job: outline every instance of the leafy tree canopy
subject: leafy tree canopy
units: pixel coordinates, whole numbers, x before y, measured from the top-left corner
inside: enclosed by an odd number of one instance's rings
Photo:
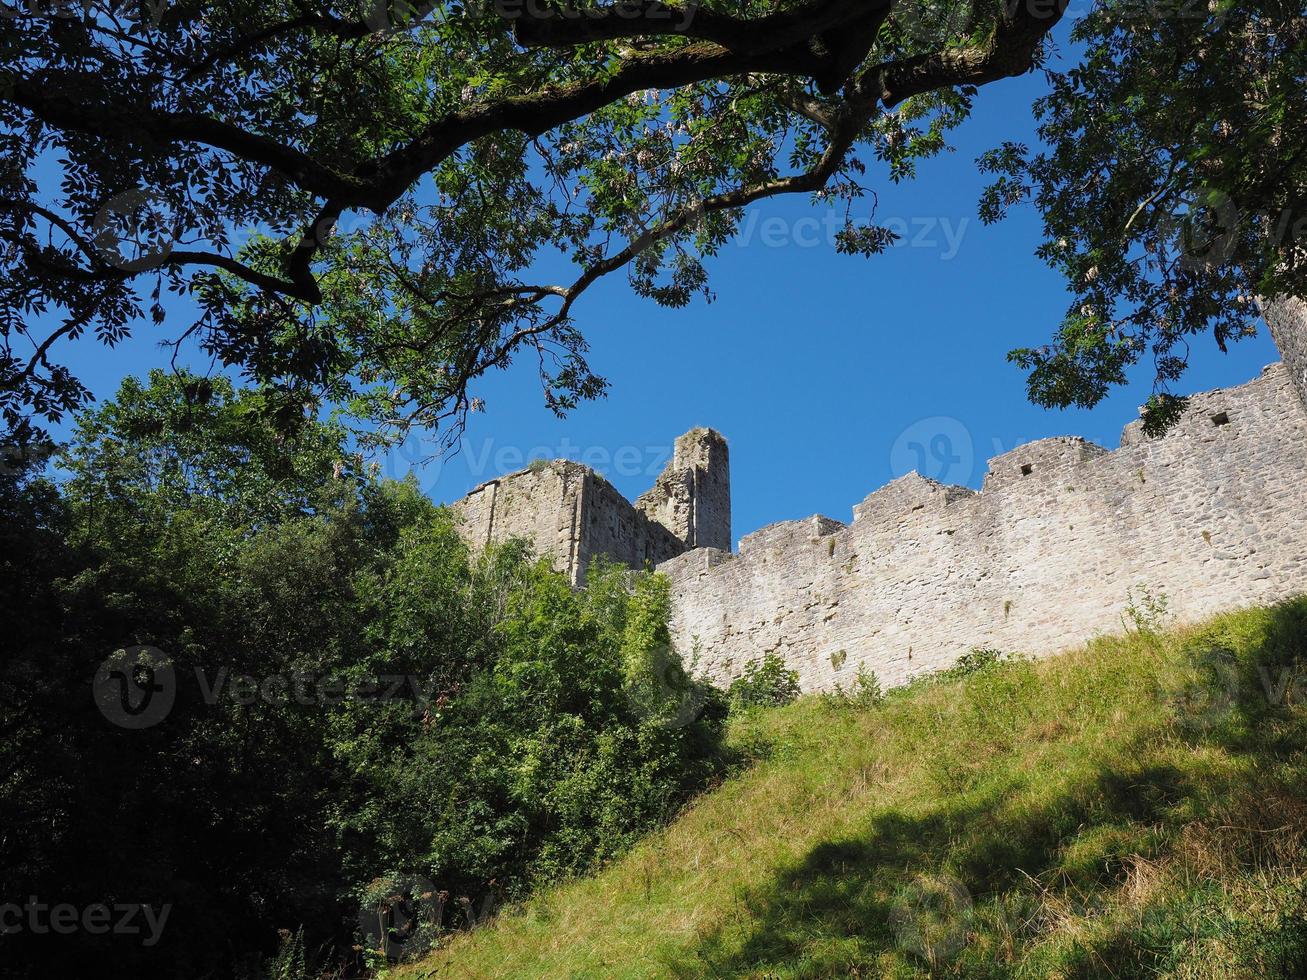
[[[142,317],[164,321],[164,291],[194,296],[199,318],[169,329],[174,343],[188,338],[279,396],[282,423],[309,416],[323,398],[349,406],[378,440],[420,425],[457,437],[480,376],[522,354],[536,358],[547,404],[560,413],[606,386],[588,367],[576,302],[600,277],[624,271],[635,292],[674,307],[710,290],[705,262],[731,235],[747,204],[793,192],[846,211],[869,190],[868,168],[901,181],[966,117],[979,85],[1044,66],[1063,0],[446,0],[78,0],[25,0],[5,10],[0,46],[0,337],[0,408],[14,427],[56,418],[87,400],[88,391],[55,357],[59,341],[89,335],[114,344]],[[1257,297],[1303,292],[1304,22],[1293,0],[1142,5],[1138,0],[1099,0],[1075,28],[1072,69],[1049,76],[1051,93],[1037,105],[1044,148],[1004,145],[981,161],[999,180],[981,205],[987,219],[1030,196],[1047,219],[1043,257],[1066,274],[1076,300],[1050,345],[1015,352],[1038,403],[1091,404],[1151,352],[1159,385],[1151,420],[1162,425],[1179,405],[1166,391],[1183,369],[1188,338],[1210,329],[1221,346],[1252,331]],[[839,240],[842,251],[873,255],[893,240],[891,231],[849,222]]]
[[[112,345],[147,315],[162,324],[164,291],[195,296],[199,318],[172,331],[173,342],[189,338],[309,414],[321,397],[348,404],[381,438],[421,424],[454,436],[475,402],[468,385],[523,352],[538,358],[547,403],[558,412],[605,389],[588,367],[575,302],[599,278],[623,269],[637,293],[674,307],[709,289],[704,261],[731,235],[745,205],[777,194],[802,193],[843,209],[868,191],[862,176],[873,161],[901,180],[966,116],[977,86],[1040,65],[1046,35],[1062,16],[1061,0],[749,0],[580,0],[574,5],[545,0],[203,0],[24,0],[0,12],[0,320],[3,409],[10,425],[56,418],[87,400],[88,391],[52,354],[58,341],[89,335]],[[848,224],[840,248],[869,255],[886,247],[891,233]]]
[[[343,504],[372,489],[359,475],[359,458],[344,452],[344,429],[330,421],[299,426],[289,435],[277,424],[276,392],[236,390],[226,377],[207,378],[188,372],[173,374],[154,369],[146,381],[125,378],[115,398],[78,416],[72,441],[59,458],[70,477],[65,491],[89,516],[107,512],[110,502],[149,521],[184,507],[205,514],[242,534],[287,517],[306,515]]]
[[[1073,294],[1070,310],[1050,345],[1014,351],[1010,357],[1029,370],[1029,391],[1034,401],[1047,406],[1093,405],[1141,359],[1151,358],[1158,387],[1145,412],[1145,424],[1155,431],[1172,422],[1185,402],[1167,389],[1185,370],[1191,337],[1210,331],[1219,347],[1254,333],[1261,303],[1307,296],[1307,19],[1298,0],[1180,4],[1158,14],[1136,2],[1100,4],[1074,28],[1073,41],[1086,51],[1078,67],[1051,77],[1051,92],[1035,104],[1044,146],[1039,153],[1011,142],[984,156],[981,165],[998,175],[982,199],[982,216],[992,221],[1018,202],[1031,199],[1044,217],[1046,238],[1038,254],[1065,275]]]

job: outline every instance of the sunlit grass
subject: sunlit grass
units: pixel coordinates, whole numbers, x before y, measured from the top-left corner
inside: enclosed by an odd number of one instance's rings
[[[396,974],[408,977],[913,977],[1267,977],[1307,975],[1307,797],[1303,793],[1307,682],[1295,687],[1307,637],[1307,599],[1228,615],[1195,628],[1099,639],[1075,651],[1037,662],[1014,659],[965,676],[924,679],[865,709],[810,696],[789,707],[758,712],[732,722],[733,746],[758,760],[602,873],[555,888]]]

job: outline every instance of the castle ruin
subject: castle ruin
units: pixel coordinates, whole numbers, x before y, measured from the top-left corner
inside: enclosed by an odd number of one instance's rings
[[[798,673],[805,691],[849,684],[861,665],[889,686],[946,666],[976,646],[1043,655],[1121,628],[1128,591],[1141,584],[1168,597],[1175,617],[1184,622],[1249,604],[1265,604],[1307,591],[1307,318],[1288,316],[1274,322],[1284,359],[1245,385],[1194,395],[1180,421],[1162,437],[1146,438],[1138,421],[1128,424],[1114,452],[1070,436],[1039,440],[991,459],[980,491],[940,484],[911,472],[856,504],[849,525],[821,515],[771,525],[746,536],[732,553],[728,451],[719,433],[699,428],[677,439],[674,458],[649,492],[630,504],[598,474],[574,462],[542,463],[483,485],[454,507],[473,546],[522,535],[578,583],[591,559],[602,553],[634,567],[653,567],[670,578],[674,595],[673,632],[679,651],[724,684],[749,661],[775,651]]]
[[[569,460],[537,461],[523,470],[485,482],[453,506],[464,540],[476,549],[512,538],[525,538],[539,555],[549,555],[574,584],[582,582],[591,558],[602,555],[635,568],[654,567],[690,550],[704,547],[731,550],[731,522],[728,450],[724,438],[713,430],[699,427],[676,439],[672,458],[652,488],[631,504],[602,476],[586,466]]]

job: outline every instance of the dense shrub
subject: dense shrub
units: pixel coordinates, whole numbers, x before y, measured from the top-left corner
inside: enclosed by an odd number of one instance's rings
[[[954,664],[940,672],[941,676],[948,679],[966,677],[990,669],[1010,658],[1002,651],[991,648],[982,648],[976,647],[958,657]]]
[[[254,976],[281,946],[280,971],[360,968],[355,945],[411,953],[421,944],[399,940],[461,926],[540,881],[587,870],[672,813],[715,772],[724,706],[687,677],[667,639],[667,585],[658,577],[598,566],[579,592],[518,543],[471,557],[449,517],[410,484],[369,480],[342,449],[343,434],[328,424],[308,423],[295,435],[263,428],[250,408],[259,394],[158,374],[83,418],[54,484],[36,468],[0,474],[5,552],[0,591],[12,613],[0,682],[1,894],[75,905],[138,903],[171,908],[159,940],[147,947],[139,937],[18,933],[4,938],[5,970],[17,976]],[[95,708],[91,679],[112,651],[136,645],[157,647],[172,673],[175,701],[159,723],[137,730],[120,727]],[[366,921],[382,921],[389,940],[360,931]]]
[[[861,663],[857,668],[853,681],[846,687],[837,682],[829,692],[824,692],[823,697],[829,702],[842,706],[860,708],[869,708],[877,706],[885,700],[885,696],[876,673]]]
[[[769,653],[759,660],[750,660],[745,666],[741,675],[732,682],[728,690],[728,698],[732,709],[744,709],[754,707],[771,707],[792,703],[799,695],[800,689],[797,671],[786,668],[784,661],[777,653]]]

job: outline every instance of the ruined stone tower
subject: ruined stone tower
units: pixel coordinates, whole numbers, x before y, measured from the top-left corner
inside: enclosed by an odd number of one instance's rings
[[[690,549],[708,547],[731,551],[731,511],[728,449],[724,438],[711,428],[696,428],[676,439],[673,458],[650,490],[636,499],[635,506],[652,520],[667,528]]]
[[[632,505],[600,474],[586,466],[568,460],[538,461],[522,470],[485,482],[451,507],[459,519],[459,533],[475,550],[512,538],[526,538],[538,554],[552,556],[556,567],[579,585],[592,559],[600,555],[636,568],[654,566],[694,548],[711,547],[729,551],[731,539],[729,462],[725,440],[714,430],[698,428],[676,439],[673,457],[650,490]]]
[[[1282,299],[1263,303],[1262,311],[1271,333],[1272,337],[1280,351],[1286,368],[1303,404],[1307,407],[1307,302],[1297,297],[1286,297]]]

